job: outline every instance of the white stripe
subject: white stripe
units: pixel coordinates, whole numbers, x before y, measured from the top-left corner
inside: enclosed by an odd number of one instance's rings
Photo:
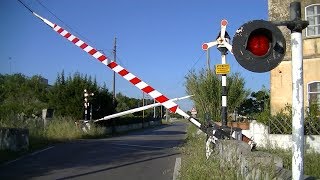
[[[227,106],[227,97],[226,96],[222,96],[222,106],[225,107]]]
[[[169,108],[176,106],[176,103],[175,103],[171,101],[165,101],[167,102],[163,102],[162,105]]]
[[[50,149],[54,147],[55,146],[51,146],[51,147],[46,148],[42,150],[37,151],[29,155],[23,156],[11,161],[4,163],[4,165],[7,165],[20,160],[26,157],[35,155],[39,153],[43,152]]]
[[[235,140],[236,138],[236,137],[235,134],[236,136],[235,132],[235,130],[232,134],[232,136]]]
[[[137,147],[148,148],[160,149],[164,149],[166,147],[153,146],[149,146],[139,145],[131,144],[117,143],[110,143],[114,145],[127,146]]]
[[[124,68],[118,65],[112,69],[114,70],[114,71],[118,73],[119,72],[124,69]]]
[[[92,50],[93,48],[92,47],[88,45],[87,47],[83,49],[84,51],[88,52]]]
[[[103,55],[103,54],[98,51],[96,53],[91,56],[95,57],[97,59]]]
[[[56,31],[58,31],[61,27],[57,25],[54,29]]]
[[[226,76],[224,74],[222,77],[222,86],[227,86],[226,80]]]
[[[108,58],[103,61],[101,62],[107,66],[109,63],[109,59]]]
[[[83,41],[79,39],[80,40],[76,43],[74,44],[80,47],[84,42]]]
[[[54,147],[55,146],[50,146],[52,147],[49,147],[45,149],[37,151],[31,154],[31,156],[33,156],[37,154],[45,151],[50,149]]]
[[[156,90],[153,91],[149,93],[150,96],[155,99],[156,98],[162,95],[161,93]]]
[[[63,30],[60,34],[63,36],[65,36],[68,32],[65,30]]]
[[[71,34],[71,36],[67,39],[70,41],[72,41],[75,37],[75,36]]]
[[[139,87],[137,88],[142,89],[148,86],[145,82],[141,81],[134,86]]]
[[[126,74],[128,75],[123,76],[126,80],[130,81],[132,79],[136,77],[131,73]]]
[[[176,158],[174,169],[173,176],[173,180],[178,180],[180,175],[181,163],[181,157],[177,157],[179,158]]]

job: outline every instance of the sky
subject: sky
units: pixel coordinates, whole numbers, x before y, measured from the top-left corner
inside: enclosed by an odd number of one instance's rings
[[[95,48],[103,51],[109,58],[113,60],[113,49],[115,36],[117,40],[117,63],[169,98],[186,96],[185,77],[191,69],[198,71],[206,67],[206,54],[201,48],[203,43],[215,40],[220,30],[220,21],[225,18],[228,22],[227,31],[232,38],[239,27],[248,21],[256,19],[268,20],[268,6],[267,0],[247,0],[243,1],[233,0],[218,1],[214,0],[104,0],[66,0],[62,1],[38,0],[21,0],[31,9],[41,16],[57,24]],[[40,75],[49,80],[49,84],[54,84],[58,73],[64,71],[67,76],[77,72],[95,77],[100,85],[106,84],[107,88],[112,92],[113,71],[62,37],[33,15],[17,0],[0,0],[0,74],[6,74],[21,73],[27,76]],[[264,86],[269,89],[270,85],[270,73],[253,73],[240,66],[231,53],[226,58],[232,72],[239,72],[246,82],[246,87],[252,91],[260,90]],[[120,92],[129,97],[142,98],[142,91],[137,88],[120,76],[116,74],[116,93]],[[211,67],[221,63],[221,56],[219,51],[214,47],[210,49]],[[193,106],[191,100],[184,100],[177,102],[182,110],[189,111]]]

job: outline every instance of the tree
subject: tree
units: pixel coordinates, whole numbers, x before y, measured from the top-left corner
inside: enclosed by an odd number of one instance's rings
[[[73,76],[69,75],[66,79],[63,71],[60,75],[59,73],[56,81],[51,89],[49,96],[49,103],[52,108],[55,109],[55,115],[62,116],[69,116],[78,119],[82,119],[84,114],[84,94],[83,96],[84,89],[87,89],[90,93],[94,93],[94,96],[89,99],[93,112],[93,118],[100,118],[107,115],[114,113],[114,108],[112,104],[112,98],[111,94],[105,86],[101,88],[97,86],[96,79],[93,83],[91,76],[83,75],[77,72]]]
[[[48,100],[46,96],[48,89],[47,84],[42,81],[42,77],[38,75],[29,78],[21,74],[14,74],[12,75],[0,75],[0,119],[7,119],[16,118],[18,114],[22,116],[28,117],[37,116],[41,116],[42,109],[46,107]]]
[[[250,96],[241,104],[238,110],[238,113],[246,116],[251,115],[262,112],[265,110],[269,110],[270,106],[270,94],[268,90],[263,86],[262,89],[256,92],[252,92]]]
[[[191,99],[193,100],[196,107],[200,116],[204,117],[205,114],[210,114],[211,118],[216,121],[221,119],[221,81],[220,77],[213,72],[202,69],[198,74],[194,70],[189,72],[186,77],[186,90],[187,94],[194,95]],[[235,108],[239,106],[247,96],[249,92],[244,87],[245,83],[243,78],[237,73],[227,76],[227,89],[228,97],[227,101],[228,109],[228,113],[233,112]]]

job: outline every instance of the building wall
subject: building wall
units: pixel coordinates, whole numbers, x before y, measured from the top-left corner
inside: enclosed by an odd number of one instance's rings
[[[285,27],[280,27],[280,29],[283,33],[286,39],[287,43],[286,54],[284,59],[279,66],[274,69],[270,72],[270,89],[271,109],[271,113],[274,114],[277,112],[287,104],[292,104],[292,83],[291,60],[291,50],[290,31]],[[308,105],[307,84],[313,81],[320,81],[320,36],[312,37],[305,37],[305,31],[302,32],[303,42],[303,54],[304,88],[304,104],[306,108]],[[269,16],[269,20],[274,21],[278,21],[289,20],[289,9],[291,0],[268,0]],[[319,4],[319,0],[301,0],[301,11],[302,19],[304,19],[305,11],[305,7],[311,4]]]

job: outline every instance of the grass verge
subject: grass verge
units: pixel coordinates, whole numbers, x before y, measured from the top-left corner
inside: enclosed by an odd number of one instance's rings
[[[29,122],[19,123],[14,124],[16,125],[9,124],[5,125],[4,123],[0,124],[4,127],[27,128],[29,129],[29,150],[15,152],[7,150],[0,150],[0,164],[17,158],[24,155],[47,147],[56,143],[66,142],[78,139],[84,138],[88,139],[89,138],[102,138],[106,137],[103,127],[91,126],[91,130],[87,133],[85,133],[75,126],[73,119],[69,118],[59,118],[52,120],[45,128],[40,122],[30,120]]]
[[[207,161],[205,154],[205,135],[196,135],[197,128],[192,125],[188,125],[187,136],[186,142],[182,148],[181,146],[182,158],[182,164],[180,172],[180,179],[187,180],[214,180],[233,179],[237,179],[235,170],[227,167],[220,167],[219,162],[213,154]]]
[[[315,152],[308,152],[304,154],[304,174],[307,175],[315,177],[320,179],[320,168],[319,164],[320,160],[320,154]],[[265,149],[259,148],[260,151],[263,151],[271,153],[276,155],[282,158],[283,160],[283,164],[285,169],[291,170],[292,168],[292,152],[291,150],[275,149]]]

